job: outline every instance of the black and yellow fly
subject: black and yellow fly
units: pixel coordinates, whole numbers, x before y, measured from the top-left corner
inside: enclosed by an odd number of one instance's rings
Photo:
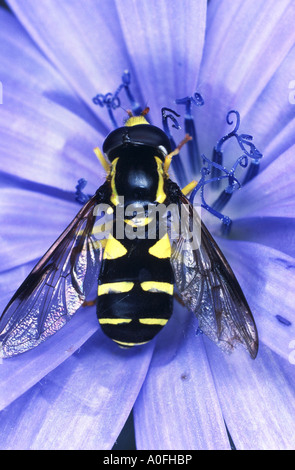
[[[169,178],[168,171],[171,159],[189,138],[188,136],[172,153],[168,136],[160,128],[150,125],[143,114],[139,116],[130,116],[125,125],[111,132],[104,141],[103,150],[108,159],[96,148],[96,153],[107,172],[106,181],[86,203],[71,223],[38,263],[17,291],[5,309],[0,320],[1,357],[10,357],[34,348],[65,325],[85,302],[94,282],[98,280],[97,311],[98,320],[104,333],[121,347],[130,347],[148,342],[162,329],[172,315],[174,296],[197,316],[200,329],[223,349],[230,352],[238,342],[246,347],[252,358],[256,357],[258,346],[258,336],[254,320],[244,295],[228,263],[186,196],[195,186],[194,181],[182,190]],[[150,209],[160,205],[176,207],[177,217],[182,225],[177,235],[171,236],[171,229],[161,233],[161,220],[150,216]],[[188,243],[193,226],[200,231],[200,244]],[[108,214],[109,220],[102,216],[101,207],[105,208],[104,215]],[[119,227],[123,225],[122,236],[118,236]],[[128,215],[126,209],[131,206],[134,210]],[[123,218],[116,215],[123,208]],[[149,230],[153,221],[153,237]],[[142,236],[137,236],[140,228]]]

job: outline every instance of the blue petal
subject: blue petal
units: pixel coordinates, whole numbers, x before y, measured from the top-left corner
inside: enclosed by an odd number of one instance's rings
[[[72,191],[79,178],[83,177],[98,187],[97,180],[101,181],[104,173],[101,169],[93,152],[93,148],[97,145],[101,145],[103,137],[83,120],[50,100],[40,97],[21,85],[17,85],[17,93],[12,84],[4,84],[4,102],[1,106],[0,121],[1,153],[1,167],[2,171],[33,181],[57,187],[64,190]]]
[[[16,95],[18,92],[18,87],[24,88],[25,87],[32,93],[43,96],[57,103],[78,115],[85,120],[95,128],[99,128],[99,122],[91,111],[75,94],[72,89],[61,76],[51,63],[47,60],[36,45],[28,35],[14,16],[0,8],[0,40],[1,44],[0,55],[0,73],[1,81],[4,85],[4,106],[6,103],[6,86],[11,83]],[[105,133],[105,126],[100,129]],[[15,109],[16,114],[19,110]]]
[[[25,3],[15,0],[11,0],[9,4],[29,34],[35,41],[48,59],[52,62],[63,77],[83,100],[94,109],[91,99],[99,92],[104,93],[115,91],[118,85],[118,78],[127,67],[132,71],[128,57],[114,0],[110,0],[98,2],[90,0],[82,5],[78,0],[73,0],[70,4],[65,2],[61,5],[58,0],[47,2],[36,2],[29,0]],[[97,114],[101,115],[100,107]]]
[[[1,265],[0,272],[5,271],[39,258],[44,254],[72,220],[81,207],[74,199],[74,194],[71,202],[40,193],[10,187],[0,190],[1,197],[0,216],[2,222],[2,242],[0,246],[0,255]]]
[[[150,369],[135,405],[134,412],[136,431],[137,449],[162,450],[182,450],[229,449],[229,443],[219,403],[218,396],[206,354],[204,350],[202,336],[196,336],[196,326],[192,321],[192,314],[187,318],[188,312],[177,307],[170,322],[159,335],[155,352]]]
[[[273,248],[295,258],[295,218],[279,217],[247,217],[249,218],[235,219],[233,222],[230,233],[230,239],[256,242]]]
[[[261,344],[258,356],[254,362],[244,351],[238,351],[229,356],[221,353],[209,340],[205,340],[209,361],[219,398],[219,402],[227,425],[237,450],[289,450],[294,449],[295,441],[295,428],[294,415],[295,411],[294,388],[295,384],[294,365],[281,358]]]
[[[186,1],[185,4],[176,2],[139,2],[132,0],[128,0],[123,2],[117,0],[116,5],[129,54],[144,98],[153,111],[158,110],[158,115],[154,117],[156,125],[160,125],[160,108],[166,106],[175,108],[175,99],[184,97],[195,92],[203,49],[207,3],[203,0],[196,2],[192,0]]]
[[[148,369],[153,349],[152,345],[132,351],[128,350],[121,350],[99,331],[91,337],[83,347],[31,389],[2,412],[0,416],[0,449],[50,450],[111,449],[123,426],[130,412],[144,380]]]
[[[128,68],[134,78],[134,91],[144,106],[146,102],[154,111],[155,120],[159,125],[160,115],[155,113],[163,106],[170,106],[174,104],[174,100],[184,94],[193,93],[196,85],[203,46],[205,27],[206,4],[205,0],[197,3],[190,0],[186,4],[184,9],[182,5],[139,4],[131,1],[124,3],[107,0],[98,3],[92,0],[82,5],[77,1],[72,1],[70,6],[65,4],[61,7],[58,1],[50,1],[50,7],[29,0],[25,4],[16,0],[10,0],[9,4],[29,33],[46,55],[55,65],[60,72],[82,98],[89,104],[89,96],[95,96],[97,92],[105,93],[116,90],[122,71]],[[62,24],[62,28],[56,28],[57,23]],[[73,61],[73,50],[76,57]]]
[[[293,2],[289,0],[278,2],[273,0],[267,3],[260,1],[248,3],[241,0],[233,2],[226,0],[221,2],[214,0],[209,3],[208,10],[208,24],[203,58],[200,76],[201,92],[205,98],[207,118],[200,120],[199,127],[202,152],[212,151],[208,146],[208,141],[213,145],[223,135],[226,127],[225,116],[230,109],[238,109],[241,114],[243,125],[248,133],[255,136],[257,147],[264,152],[265,145],[292,117],[292,112],[288,98],[289,93],[288,82],[293,78],[294,66],[294,57],[292,62],[291,51],[294,56],[295,35],[293,25],[294,10],[295,6]],[[277,74],[280,78],[274,80],[273,86],[266,88],[282,65],[281,73]],[[262,97],[257,110],[257,101]]]
[[[256,177],[244,186],[241,190],[236,192],[226,208],[228,214],[232,219],[250,216],[290,217],[294,217],[294,209],[295,193],[294,176],[295,164],[294,155],[295,147],[294,145],[280,155],[271,163]]]
[[[0,409],[3,409],[23,394],[50,372],[63,362],[85,343],[85,341],[99,328],[94,308],[82,308],[71,321],[56,334],[36,348],[21,355],[7,359],[3,359],[0,365]]]

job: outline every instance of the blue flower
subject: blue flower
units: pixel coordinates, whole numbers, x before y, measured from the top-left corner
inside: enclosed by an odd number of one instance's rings
[[[78,210],[74,197],[75,183],[82,177],[88,181],[87,191],[92,194],[101,185],[105,176],[93,153],[93,146],[100,146],[112,127],[107,115],[90,101],[97,94],[116,90],[122,70],[129,69],[133,78],[133,91],[139,102],[150,107],[153,124],[161,126],[160,110],[163,106],[175,109],[175,100],[199,90],[206,104],[194,110],[199,150],[209,158],[217,141],[229,131],[225,117],[230,109],[239,109],[243,131],[255,136],[255,144],[264,154],[258,175],[232,196],[223,211],[233,222],[229,237],[218,236],[215,219],[208,213],[207,222],[236,274],[257,322],[261,344],[257,359],[253,362],[242,350],[226,356],[203,335],[195,335],[194,320],[189,312],[177,307],[172,319],[153,342],[136,350],[121,351],[100,332],[94,307],[78,313],[64,329],[34,350],[3,362],[0,367],[0,448],[5,449],[111,449],[133,407],[137,449],[230,449],[227,428],[237,449],[293,449],[295,444],[294,355],[294,236],[294,106],[289,100],[289,84],[295,77],[294,2],[285,0],[280,2],[213,0],[209,2],[190,0],[182,2],[115,0],[59,2],[55,0],[34,1],[8,0],[12,12],[0,9],[0,75],[4,102],[0,105],[1,213],[1,308],[5,305],[35,263],[62,231]],[[189,182],[192,178],[189,152],[182,160]],[[228,159],[235,154],[229,148]]]

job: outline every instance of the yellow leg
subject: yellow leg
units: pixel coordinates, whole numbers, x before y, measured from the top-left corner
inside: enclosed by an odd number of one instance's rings
[[[96,155],[101,164],[107,173],[110,171],[110,165],[105,158],[101,151],[97,146],[95,149],[94,147],[94,152]]]
[[[186,196],[197,186],[198,182],[194,180],[192,182],[187,185],[182,189],[182,193]]]
[[[175,150],[170,153],[165,157],[164,166],[163,168],[165,173],[167,173],[171,163],[172,159],[173,156],[178,154],[183,145],[184,145],[190,140],[192,140],[192,137],[188,135],[187,133],[185,137],[175,149]]]

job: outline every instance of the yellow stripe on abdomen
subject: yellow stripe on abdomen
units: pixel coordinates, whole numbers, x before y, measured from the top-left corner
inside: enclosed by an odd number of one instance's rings
[[[124,342],[117,340],[113,339],[113,341],[117,343],[119,346],[124,347],[130,347],[142,345],[147,343],[149,341],[134,343],[136,342]]]
[[[98,296],[106,294],[115,293],[122,293],[131,291],[135,283],[131,282],[123,281],[121,282],[106,283],[104,284],[98,285]]]
[[[140,318],[139,321],[141,324],[150,325],[159,325],[164,326],[168,321],[168,319],[156,318]]]
[[[166,293],[170,295],[173,295],[174,285],[170,283],[166,282],[147,281],[140,283],[142,290],[157,293]]]
[[[123,323],[127,324],[131,322],[132,320],[133,319],[117,318],[99,318],[99,323],[102,324],[110,324],[112,325],[125,324]]]

